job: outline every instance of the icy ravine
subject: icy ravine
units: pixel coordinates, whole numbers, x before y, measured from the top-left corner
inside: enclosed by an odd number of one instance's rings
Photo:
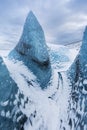
[[[4,62],[5,62],[7,66],[9,71],[10,71],[12,77],[17,84],[19,88],[23,93],[25,96],[30,98],[33,103],[30,108],[30,104],[27,104],[26,108],[25,109],[21,108],[22,112],[28,116],[29,118],[32,112],[33,113],[36,109],[37,113],[37,119],[32,119],[32,127],[29,122],[29,119],[25,125],[25,130],[38,130],[40,126],[41,128],[42,126],[41,130],[47,129],[48,130],[59,130],[61,126],[60,121],[60,120],[63,120],[66,124],[67,120],[67,113],[68,103],[69,95],[70,91],[69,91],[67,82],[65,76],[65,74],[62,74],[63,78],[66,81],[62,81],[64,82],[63,89],[62,87],[62,83],[58,90],[57,89],[58,83],[56,82],[53,89],[53,84],[46,90],[42,90],[39,88],[38,87],[38,83],[33,81],[36,81],[36,77],[31,73],[27,67],[22,64],[22,62],[17,62],[15,65],[14,61],[11,61],[6,58],[4,58]],[[33,86],[31,84],[30,87],[26,81],[26,78],[28,81],[32,81]],[[55,95],[52,99],[48,97],[52,97],[52,96],[55,92]],[[59,77],[56,77],[55,81],[59,80],[57,78]],[[53,78],[52,81],[54,80]],[[55,73],[57,73],[56,71]],[[62,101],[64,102],[61,102]],[[62,116],[62,119],[61,118]]]

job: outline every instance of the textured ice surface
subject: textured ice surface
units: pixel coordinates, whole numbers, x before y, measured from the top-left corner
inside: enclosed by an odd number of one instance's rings
[[[40,63],[41,64],[47,64],[45,63],[49,62],[49,57],[46,44],[45,39],[44,33],[42,28],[37,19],[33,13],[32,10],[28,15],[25,22],[23,32],[18,44],[16,47],[16,50],[20,53],[24,55],[27,55],[27,57],[31,57],[31,59],[35,60],[35,61]]]

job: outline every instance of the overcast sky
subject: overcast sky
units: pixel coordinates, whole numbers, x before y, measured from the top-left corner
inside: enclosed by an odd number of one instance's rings
[[[0,0],[0,40],[2,41],[9,42],[9,41],[15,44],[19,39],[21,34],[25,19],[29,11],[32,10],[35,15],[42,26],[43,27],[46,38],[46,41],[48,41],[56,43],[65,43],[73,41],[82,39],[83,32],[85,27],[87,24],[87,0]]]

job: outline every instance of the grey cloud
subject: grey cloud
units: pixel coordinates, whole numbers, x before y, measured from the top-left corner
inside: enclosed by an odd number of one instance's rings
[[[8,35],[8,38],[12,37],[16,36],[17,38],[16,43],[19,38],[20,37],[24,22],[29,11],[32,10],[35,14],[43,28],[46,36],[46,40],[49,41],[57,41],[61,43],[64,43],[68,41],[72,41],[76,39],[81,39],[84,27],[87,23],[86,22],[87,18],[86,13],[86,5],[87,1],[85,0],[56,0],[52,1],[48,0],[33,0],[35,1],[29,0],[24,0],[26,1],[18,0],[13,1],[11,0],[1,0],[0,3],[0,10],[1,14],[0,23],[1,32],[0,33],[4,33],[1,35]],[[80,8],[84,8],[82,12]],[[15,39],[13,38],[13,42]],[[78,5],[79,2],[79,7]]]
[[[72,10],[74,11],[72,12],[81,13],[79,12],[87,13],[87,0],[71,0],[68,5],[68,7]]]

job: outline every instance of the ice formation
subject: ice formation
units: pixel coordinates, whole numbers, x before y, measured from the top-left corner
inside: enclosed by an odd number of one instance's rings
[[[2,58],[0,56],[0,130],[14,130],[16,128],[20,130],[21,128],[22,130],[23,124],[27,119],[27,118],[21,111],[19,107],[21,104],[21,98],[23,98],[23,94],[20,93],[18,89],[18,87],[14,80],[12,79],[8,70]]]
[[[70,103],[71,103],[70,109],[70,113],[72,114],[69,115],[70,119],[69,117],[69,122],[72,128],[72,129],[77,130],[86,130],[87,128],[87,26],[86,28],[84,34],[82,43],[81,48],[78,55],[77,56],[74,62],[70,68],[68,72],[68,76],[70,80],[70,86],[72,87],[71,96],[72,94],[71,99]]]
[[[45,65],[49,63],[49,57],[47,49],[47,44],[46,46],[45,38],[43,30],[41,26],[37,20],[37,19],[33,13],[32,10],[28,15],[26,19],[26,23],[25,21],[23,32],[18,44],[16,47],[16,50],[23,55],[27,55],[28,58],[30,58],[36,62],[40,64]]]
[[[51,75],[51,70],[49,56],[46,43],[44,34],[43,30],[41,26],[37,20],[37,19],[34,15],[32,11],[28,14],[28,15],[25,22],[23,32],[21,37],[17,45],[13,51],[9,54],[9,57],[15,59],[22,60],[27,67],[28,65],[28,67],[37,77],[37,79],[41,85],[42,88],[45,88],[47,85],[50,79]]]

